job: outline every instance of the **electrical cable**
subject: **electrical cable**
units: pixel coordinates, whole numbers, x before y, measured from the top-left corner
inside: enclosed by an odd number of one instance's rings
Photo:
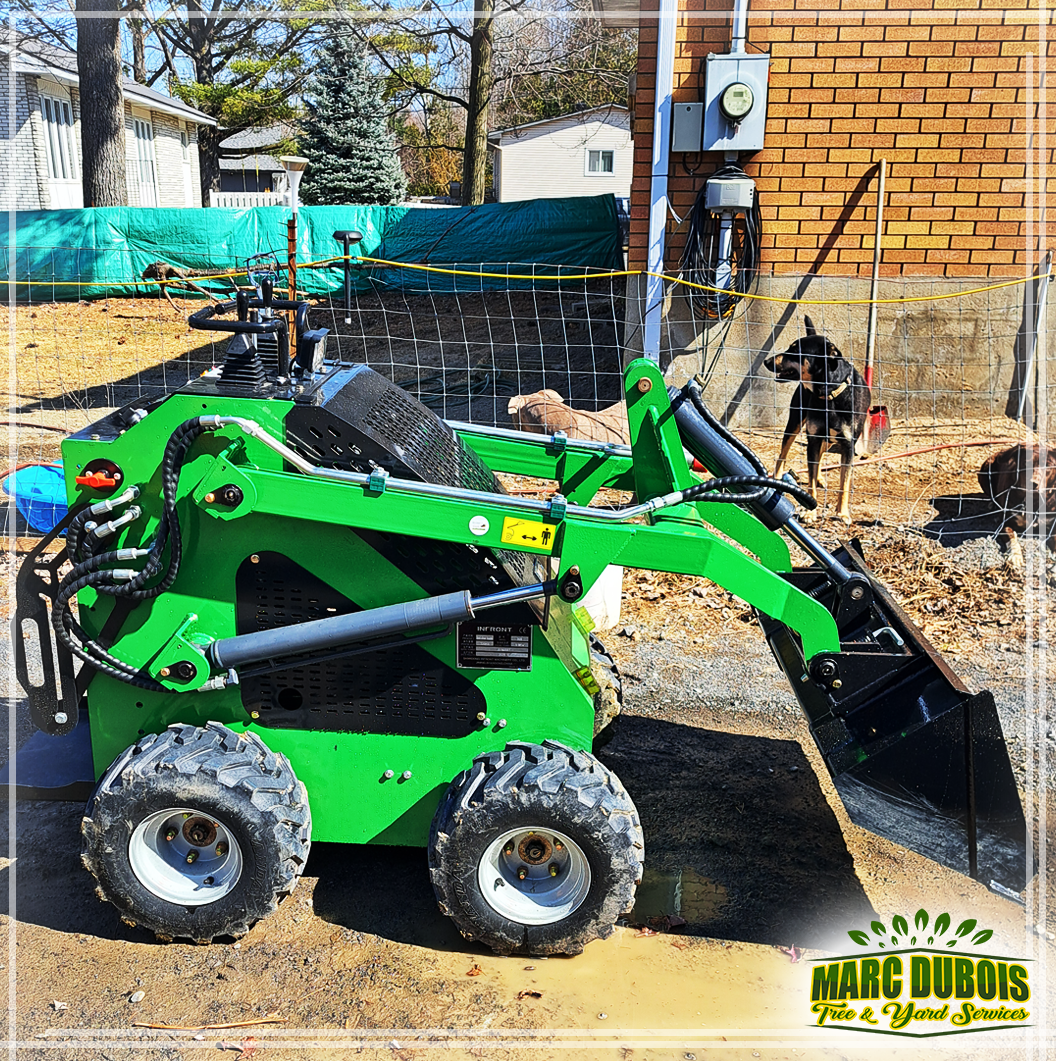
[[[720,259],[720,218],[706,206],[707,182],[699,191],[689,216],[689,228],[679,270],[679,279],[711,290],[691,289],[689,297],[695,316],[702,319],[724,319],[730,316],[738,303],[754,283],[759,263],[762,222],[757,195],[749,209],[735,214],[731,221],[730,257],[727,263]],[[716,170],[709,179],[748,179],[738,162],[730,160]],[[729,279],[725,286],[719,283],[720,270],[724,275],[728,269]]]

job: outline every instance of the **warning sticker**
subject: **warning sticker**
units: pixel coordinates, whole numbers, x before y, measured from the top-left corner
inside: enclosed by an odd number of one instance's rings
[[[532,521],[513,517],[505,517],[500,541],[506,544],[511,544],[534,548],[547,553],[552,553],[557,528],[556,524]]]
[[[490,670],[531,671],[531,626],[526,624],[498,624],[476,621],[457,623],[457,664],[459,668]]]

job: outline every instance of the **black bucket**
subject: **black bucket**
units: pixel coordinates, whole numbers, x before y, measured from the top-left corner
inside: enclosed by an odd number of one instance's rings
[[[868,570],[856,540],[834,554],[848,570],[868,579],[874,599],[854,616],[842,616],[836,587],[821,567],[799,569],[786,576],[799,588],[825,602],[839,617],[841,652],[817,655],[806,665],[798,636],[782,623],[760,615],[768,641],[808,717],[811,731],[853,823],[989,885],[1019,893],[1026,885],[1026,823],[992,694],[988,690],[972,695],[919,630]]]

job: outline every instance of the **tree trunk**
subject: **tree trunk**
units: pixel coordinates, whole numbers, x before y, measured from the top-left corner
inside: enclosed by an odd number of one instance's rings
[[[484,199],[487,158],[488,110],[494,84],[492,64],[492,34],[495,0],[474,0],[474,29],[471,44],[471,66],[461,196],[462,206],[481,204]]]
[[[124,107],[121,85],[120,42],[120,21],[118,17],[118,0],[77,0],[77,13],[112,12],[112,18],[87,16],[77,19],[77,63],[79,83],[82,160],[83,205],[98,207],[127,205],[125,150]]]
[[[220,190],[219,144],[222,138],[228,134],[228,130],[221,133],[217,127],[201,125],[198,128],[198,144],[202,205],[208,207],[210,200],[210,190]]]
[[[133,79],[140,84],[147,84],[147,76],[145,56],[145,23],[143,19],[135,18],[129,18],[129,28],[132,47],[133,69]],[[137,5],[136,10],[142,10],[142,5]]]

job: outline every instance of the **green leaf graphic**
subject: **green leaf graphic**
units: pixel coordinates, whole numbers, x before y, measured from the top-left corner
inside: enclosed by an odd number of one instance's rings
[[[959,937],[963,937],[975,929],[977,921],[973,919],[969,919],[962,922],[956,929],[956,933]]]
[[[943,913],[936,918],[935,925],[935,934],[940,935],[944,933],[949,926],[951,921],[949,913]]]
[[[918,930],[922,932],[926,927],[929,921],[929,915],[923,908],[918,910],[915,916],[915,924]]]
[[[869,938],[864,932],[856,930],[848,932],[849,937],[855,942],[861,946],[869,946],[870,942]]]
[[[878,936],[882,936],[886,934],[886,929],[884,925],[878,921],[873,921],[870,926],[873,932]]]
[[[990,939],[993,935],[993,931],[988,929],[979,932],[973,937],[972,942],[977,945],[980,945]]]
[[[897,915],[892,918],[892,927],[894,931],[902,935],[907,935],[909,930],[908,925],[905,918],[900,915]]]

